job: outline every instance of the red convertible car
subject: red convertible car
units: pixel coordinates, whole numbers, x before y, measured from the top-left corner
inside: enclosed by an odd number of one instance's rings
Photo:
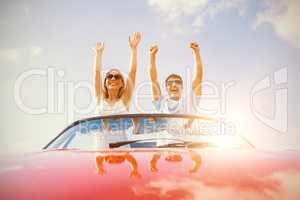
[[[1,160],[0,177],[0,200],[15,200],[36,199],[40,200],[55,199],[83,199],[87,200],[106,199],[218,199],[277,199],[300,200],[300,155],[298,151],[276,152],[256,149],[249,141],[239,135],[218,130],[219,123],[215,120],[199,116],[174,114],[130,114],[128,115],[116,115],[95,117],[77,121],[64,130],[41,151],[10,160]]]

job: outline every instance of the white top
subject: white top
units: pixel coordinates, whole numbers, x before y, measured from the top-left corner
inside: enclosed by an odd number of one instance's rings
[[[168,96],[161,96],[161,98],[157,101],[152,101],[155,111],[159,113],[173,114],[177,113],[186,114],[196,114],[197,112],[197,107],[199,103],[200,99],[200,96],[196,96],[192,91],[190,95],[186,95],[189,97],[187,98],[183,97],[178,100],[179,101],[173,100]]]
[[[103,115],[120,114],[124,114],[128,113],[128,111],[122,100],[123,99],[120,99],[112,105],[107,102],[103,99],[97,102],[97,114]],[[128,131],[120,131],[104,130],[102,135],[100,136],[99,134],[99,137],[97,141],[97,146],[100,147],[108,147],[110,142],[114,142],[127,141],[129,136],[127,132]],[[129,148],[129,145],[125,145],[121,148]]]
[[[117,114],[124,114],[128,113],[127,107],[124,104],[121,98],[120,100],[119,100],[112,105],[108,103],[103,99],[97,103],[97,110],[98,114],[104,115]]]
[[[192,91],[190,94],[185,96],[181,98],[177,101],[176,100],[172,100],[169,96],[161,96],[161,98],[157,101],[153,101],[153,105],[157,113],[176,114],[197,114],[197,108],[199,104],[200,98],[200,96],[196,96]],[[182,138],[183,134],[184,134],[183,130],[185,130],[183,128],[186,123],[186,121],[181,119],[168,119],[168,129],[173,130],[171,131],[167,131],[157,132],[157,138],[164,138],[175,139]],[[157,144],[158,145],[162,145],[167,144],[171,141],[165,140],[159,140]]]

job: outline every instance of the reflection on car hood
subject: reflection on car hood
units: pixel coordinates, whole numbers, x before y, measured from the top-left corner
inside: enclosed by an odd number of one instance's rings
[[[224,151],[212,150],[154,149],[140,149],[138,150],[111,150],[94,152],[88,151],[72,151],[68,150],[46,151],[17,159],[1,163],[0,174],[0,199],[18,200],[25,199],[173,199],[283,199],[296,200],[300,199],[300,152],[272,152],[252,150],[232,150]]]

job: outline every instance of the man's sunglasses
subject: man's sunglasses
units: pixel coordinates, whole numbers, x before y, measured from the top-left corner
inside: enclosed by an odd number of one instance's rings
[[[178,85],[182,85],[182,81],[180,80],[169,80],[171,81],[167,81],[167,85],[172,85],[174,83]]]
[[[121,78],[123,77],[119,74],[109,74],[105,77],[110,80],[114,78],[115,78],[115,80],[123,79]]]

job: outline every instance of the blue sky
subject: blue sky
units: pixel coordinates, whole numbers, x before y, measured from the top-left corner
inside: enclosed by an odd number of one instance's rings
[[[208,99],[203,101],[203,106],[209,108],[217,108],[220,103],[226,105],[226,113],[217,109],[215,116],[222,117],[234,123],[238,132],[246,136],[258,146],[291,149],[300,147],[299,124],[299,103],[300,47],[299,0],[265,0],[261,1],[239,0],[228,1],[218,0],[159,0],[125,0],[123,1],[1,1],[0,11],[0,60],[1,72],[0,77],[1,99],[1,150],[9,152],[38,149],[42,146],[73,120],[93,114],[89,113],[69,115],[70,110],[85,108],[92,100],[92,95],[85,87],[75,91],[72,104],[68,100],[68,83],[73,84],[79,83],[92,84],[94,55],[93,48],[97,41],[104,41],[106,45],[103,61],[104,68],[116,67],[127,73],[129,64],[129,56],[128,35],[138,31],[142,32],[142,40],[139,48],[138,85],[147,84],[148,47],[152,44],[159,44],[158,61],[159,78],[162,82],[170,72],[181,74],[186,81],[193,69],[192,53],[188,46],[190,41],[197,41],[200,45],[204,69],[204,80],[208,83],[203,92],[209,96],[210,92],[209,85],[213,85],[218,91],[222,91],[222,85],[234,82],[226,94],[226,102],[221,98],[213,100]],[[34,69],[47,71],[50,66],[55,72],[64,71],[64,76],[55,76],[55,106],[57,106],[57,86],[60,82],[65,89],[63,111],[34,115],[24,112],[15,100],[14,88],[17,80],[24,72]],[[287,130],[281,131],[267,125],[263,119],[256,116],[250,104],[251,92],[257,83],[280,69],[284,69],[287,74],[287,83],[278,87],[270,87],[255,97],[255,105],[260,112],[271,118],[276,114],[274,95],[278,89],[287,89],[287,119],[283,115],[281,121],[287,120]],[[21,89],[22,100],[28,106],[36,108],[47,106],[47,81],[45,77],[32,77],[24,82]],[[144,109],[150,109],[151,98],[139,101]],[[150,94],[146,85],[140,92]],[[136,106],[132,106],[133,113],[140,111]]]

